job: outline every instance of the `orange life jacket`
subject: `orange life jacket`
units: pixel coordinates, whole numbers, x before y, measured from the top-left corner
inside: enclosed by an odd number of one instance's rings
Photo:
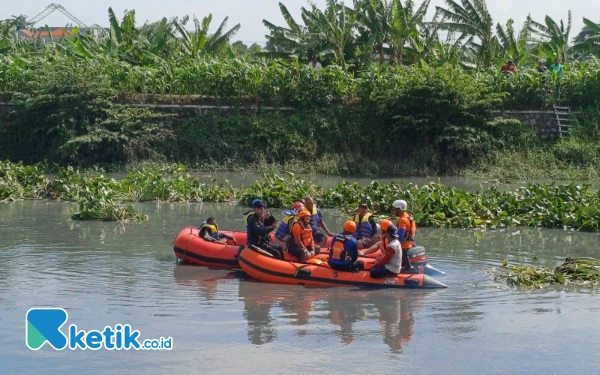
[[[292,225],[294,226],[299,225],[302,230],[301,235],[300,237],[303,245],[308,248],[308,247],[312,247],[314,243],[313,238],[312,227],[311,229],[310,224],[308,227],[304,227],[300,222],[296,222]],[[291,240],[295,243],[295,236],[293,233],[292,236],[293,238],[289,239]]]
[[[398,217],[397,226],[399,229],[404,227],[405,231],[404,238],[400,238],[401,243],[403,249],[409,249],[415,246],[414,242],[416,237],[416,224],[412,215],[407,212],[403,212],[402,216]]]
[[[334,245],[331,249],[330,256],[330,258],[333,259],[341,261],[346,261],[347,255],[344,246],[345,240],[352,237],[349,236],[339,235],[335,237]]]

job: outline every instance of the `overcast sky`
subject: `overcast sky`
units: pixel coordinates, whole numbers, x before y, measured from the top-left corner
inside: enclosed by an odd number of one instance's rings
[[[64,6],[68,11],[87,25],[97,24],[108,26],[107,10],[110,6],[120,18],[126,9],[135,9],[138,23],[142,24],[146,21],[155,21],[165,17],[195,15],[200,19],[212,12],[213,18],[211,32],[216,29],[225,16],[229,16],[229,28],[240,22],[241,29],[233,40],[241,40],[248,44],[255,42],[264,43],[267,31],[261,21],[265,19],[282,26],[284,21],[280,13],[277,0],[123,0],[116,1],[112,0],[35,0],[17,1],[1,0],[3,4],[0,8],[0,19],[9,18],[13,15],[25,14],[30,18],[41,12],[53,1]],[[528,13],[541,24],[547,14],[557,21],[561,19],[567,22],[568,9],[572,10],[573,22],[571,37],[575,36],[583,26],[582,17],[586,17],[600,22],[600,0],[595,0],[488,0],[488,6],[494,20],[503,24],[512,17],[519,28]],[[36,25],[63,26],[71,20],[57,11]],[[292,14],[300,22],[300,6],[308,6],[307,0],[282,0]],[[433,15],[436,5],[443,5],[444,0],[432,0],[428,17]],[[322,8],[326,0],[314,0]],[[420,4],[420,0],[415,1]]]

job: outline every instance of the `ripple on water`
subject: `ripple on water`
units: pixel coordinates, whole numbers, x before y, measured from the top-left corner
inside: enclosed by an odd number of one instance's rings
[[[134,367],[140,373],[189,372],[190,367],[200,373],[248,372],[321,373],[389,372],[398,370],[414,373],[473,373],[510,374],[598,372],[596,349],[600,344],[599,329],[600,298],[587,288],[532,290],[511,288],[491,280],[484,270],[500,265],[505,256],[512,262],[529,262],[537,256],[541,265],[552,266],[566,254],[588,255],[598,249],[598,237],[560,232],[533,230],[482,232],[455,230],[420,230],[419,243],[426,247],[431,263],[449,274],[443,280],[450,288],[436,291],[392,290],[365,290],[358,288],[312,288],[251,282],[238,272],[175,265],[162,259],[171,254],[173,235],[180,229],[214,213],[223,228],[242,229],[241,207],[210,205],[164,205],[159,211],[154,204],[143,206],[151,221],[118,229],[111,224],[91,222],[72,223],[60,205],[40,209],[26,203],[0,212],[0,220],[11,222],[0,237],[0,318],[2,326],[0,361],[8,373],[37,373],[52,368],[65,373],[87,364],[97,373],[123,373]],[[23,348],[22,316],[30,306],[58,306],[68,308],[70,319],[88,329],[129,322],[149,337],[171,336],[176,340],[174,352],[151,353],[117,353],[105,351],[78,353],[40,351],[32,362],[30,352]],[[344,217],[325,211],[325,219],[330,226],[340,226]],[[342,361],[330,361],[341,353],[353,353]],[[14,219],[36,214],[37,222]]]

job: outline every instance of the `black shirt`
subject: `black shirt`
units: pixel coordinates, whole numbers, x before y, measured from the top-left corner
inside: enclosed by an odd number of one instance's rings
[[[252,215],[248,217],[247,226],[247,244],[257,246],[264,242],[270,242],[269,233],[274,230],[273,226],[276,220],[273,216],[261,221],[257,215]]]

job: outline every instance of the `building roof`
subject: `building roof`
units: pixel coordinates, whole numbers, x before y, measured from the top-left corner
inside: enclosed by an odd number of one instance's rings
[[[19,32],[22,36],[32,38],[38,37],[49,38],[50,36],[48,30],[45,28],[41,28],[35,31],[27,30],[20,30]],[[48,27],[51,33],[53,38],[62,38],[72,34],[71,28],[63,27]],[[80,28],[79,30],[81,34],[86,34],[88,30],[87,28]]]

